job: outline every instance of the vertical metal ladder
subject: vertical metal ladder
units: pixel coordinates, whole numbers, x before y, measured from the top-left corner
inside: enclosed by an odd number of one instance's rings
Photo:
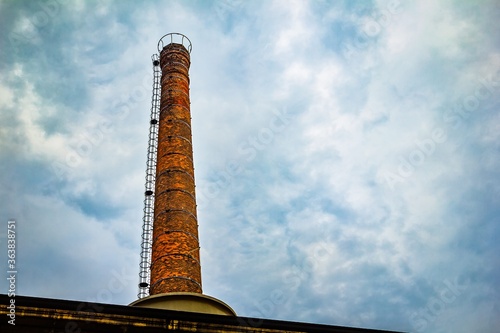
[[[153,83],[150,128],[149,135],[145,184],[145,191],[144,208],[140,263],[139,284],[138,299],[149,296],[150,269],[151,263],[153,229],[154,213],[154,196],[156,173],[159,122],[161,85],[161,69],[158,54],[152,55],[153,73]]]

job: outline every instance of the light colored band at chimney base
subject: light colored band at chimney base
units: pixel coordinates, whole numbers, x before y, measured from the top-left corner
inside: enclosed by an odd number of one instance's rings
[[[198,293],[175,292],[171,293],[158,294],[142,298],[131,303],[130,306],[160,309],[181,311],[201,313],[232,316],[236,316],[235,311],[225,303],[213,297]]]

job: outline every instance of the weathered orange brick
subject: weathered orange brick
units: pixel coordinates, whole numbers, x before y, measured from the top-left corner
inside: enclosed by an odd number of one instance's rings
[[[192,292],[201,293],[201,274],[196,206],[190,108],[188,71],[190,64],[190,54],[181,44],[168,44],[162,51],[160,55],[160,65],[162,69],[160,107],[155,194],[150,291],[150,295],[173,292]]]

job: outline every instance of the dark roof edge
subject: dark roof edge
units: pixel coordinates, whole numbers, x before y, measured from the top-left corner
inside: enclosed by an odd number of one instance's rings
[[[395,331],[379,330],[308,323],[266,319],[246,317],[239,317],[207,314],[167,310],[135,307],[130,306],[98,303],[83,301],[65,300],[15,295],[15,301],[16,307],[18,306],[76,311],[83,308],[92,308],[99,309],[99,313],[104,314],[111,314],[159,319],[194,321],[213,324],[230,325],[253,328],[275,329],[316,333],[323,333],[328,332],[337,333],[341,332],[348,333],[359,333],[363,332],[370,333],[395,333]],[[4,294],[0,294],[0,304],[9,304],[11,298]]]

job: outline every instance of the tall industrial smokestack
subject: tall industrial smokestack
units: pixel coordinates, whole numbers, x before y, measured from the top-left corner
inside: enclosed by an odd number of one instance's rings
[[[152,253],[150,295],[173,292],[189,292],[202,293],[201,274],[196,207],[194,175],[188,72],[190,65],[190,53],[182,44],[170,43],[160,51],[161,81],[161,96],[158,141],[156,177]]]
[[[191,43],[187,37],[181,34],[171,33],[162,37],[158,44],[159,56],[153,55],[154,77],[152,111],[146,183],[145,215],[144,219],[139,292],[140,299],[132,304],[136,306],[155,307],[189,311],[233,315],[234,311],[224,303],[214,298],[202,294],[201,273],[195,190],[191,122],[189,90],[189,75]]]

